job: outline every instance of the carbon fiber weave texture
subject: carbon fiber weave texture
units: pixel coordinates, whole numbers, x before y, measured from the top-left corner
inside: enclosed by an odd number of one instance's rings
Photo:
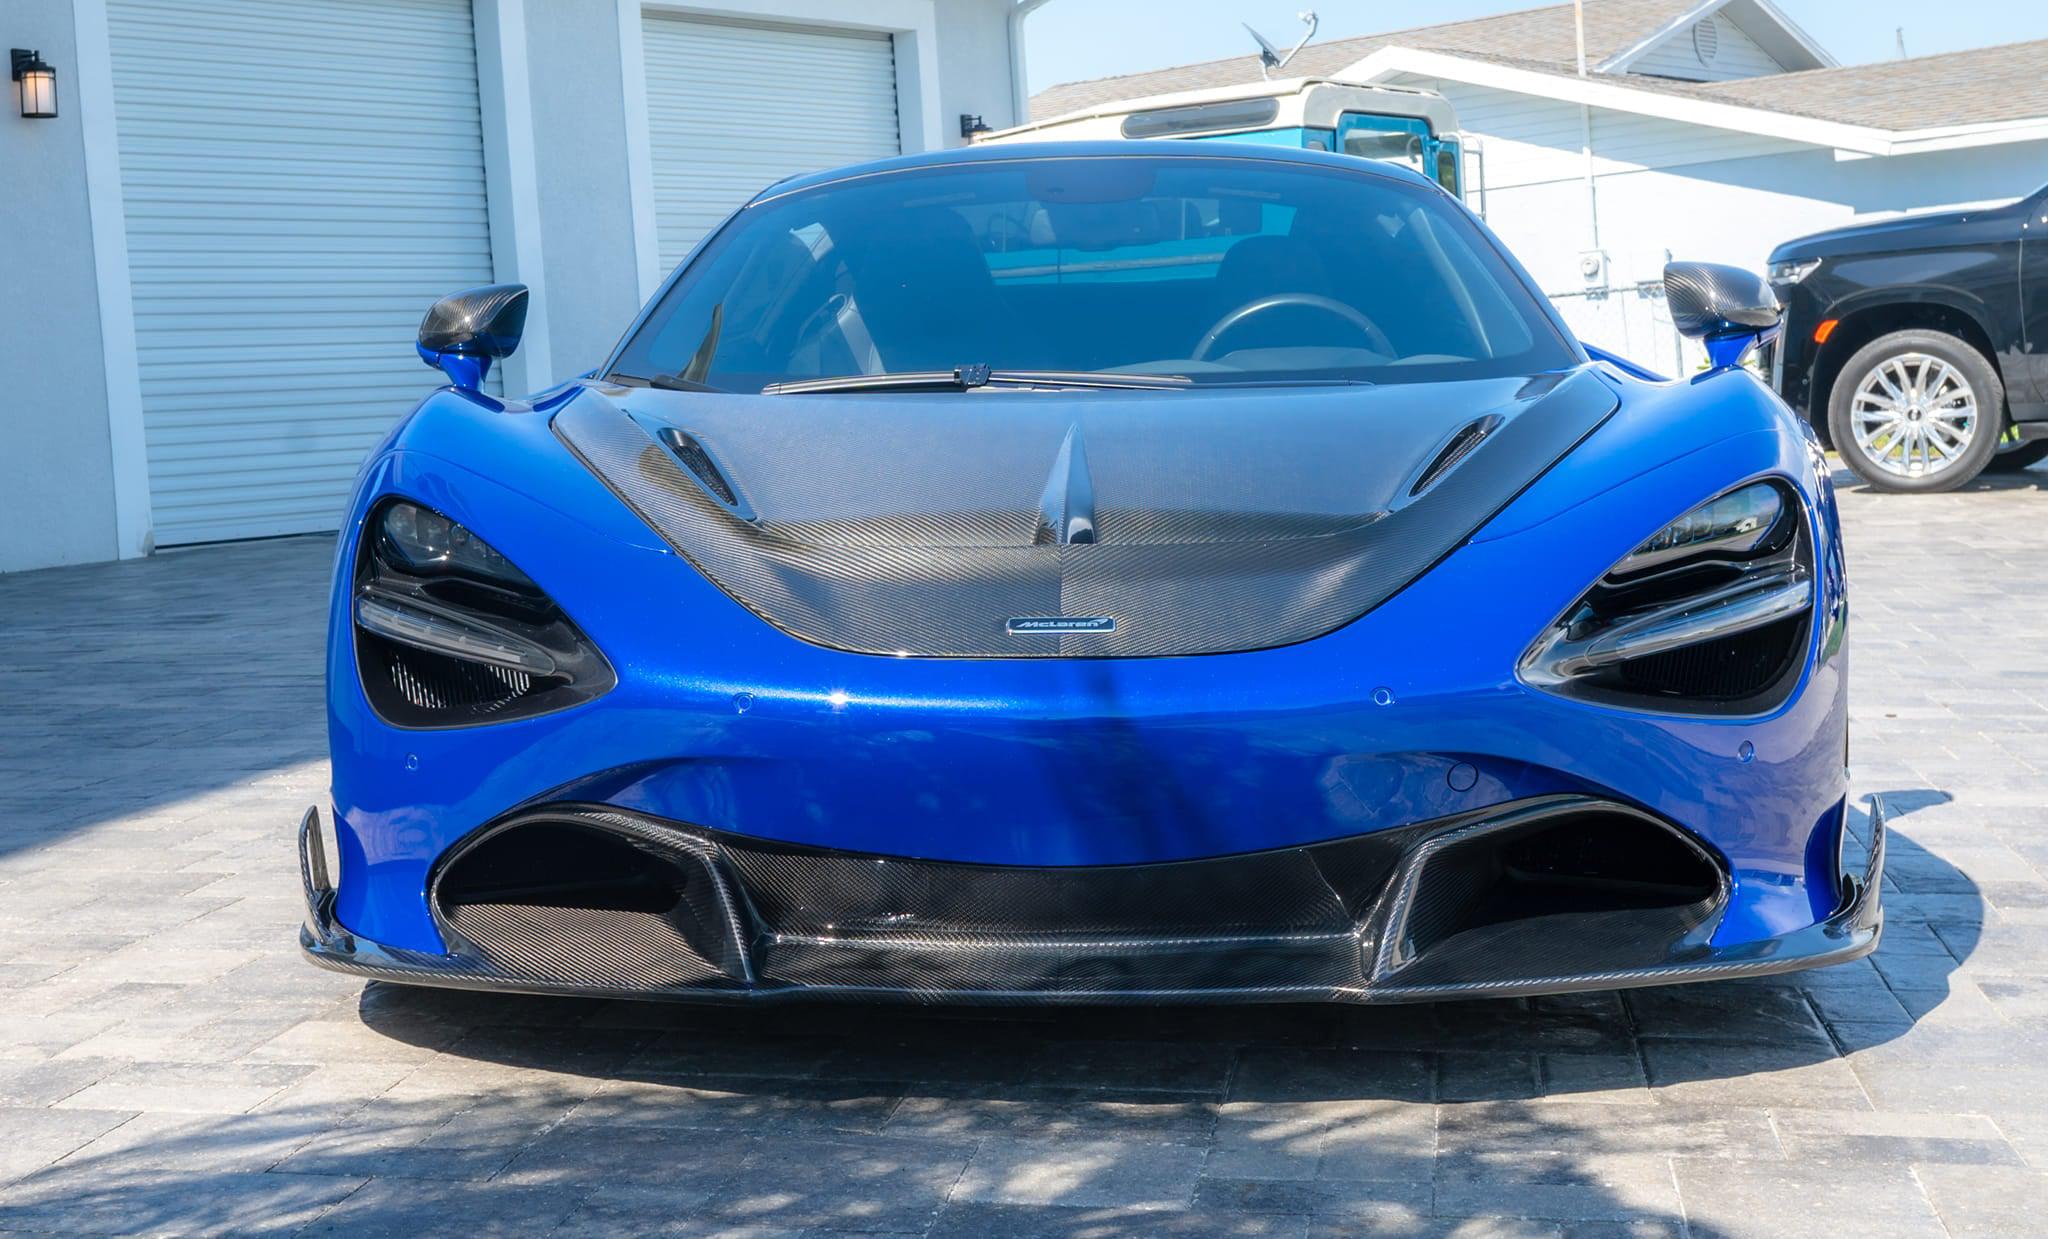
[[[1319,636],[1358,618],[1428,569],[1599,424],[1615,407],[1614,394],[1589,371],[1523,384],[1486,442],[1417,497],[1402,494],[1411,478],[1475,413],[1418,404],[1428,392],[1399,392],[1388,406],[1345,412],[1322,392],[1312,408],[1272,413],[1262,435],[1238,423],[1261,415],[1243,399],[1203,405],[1205,397],[1151,396],[1152,404],[1041,406],[1014,428],[974,424],[977,413],[953,409],[961,428],[847,403],[830,419],[794,406],[759,428],[720,405],[684,426],[758,515],[751,521],[723,503],[637,420],[592,391],[556,414],[555,433],[670,545],[729,595],[783,631],[820,645],[864,653],[967,657],[1084,657],[1186,655],[1270,648]],[[1083,432],[1094,482],[1096,543],[1039,544],[1039,494],[1067,432]],[[1115,631],[1060,634],[1006,632],[1009,617],[1114,616]],[[877,420],[871,435],[848,434],[865,417]]]

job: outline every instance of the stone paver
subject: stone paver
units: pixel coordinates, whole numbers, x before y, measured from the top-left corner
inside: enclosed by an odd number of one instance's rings
[[[0,1232],[123,1233],[831,1235],[1656,1236],[2041,1235],[2048,1222],[2048,558],[2046,469],[1946,496],[1896,498],[1845,488],[1853,598],[1852,764],[1859,792],[1885,792],[1895,811],[1886,944],[1870,962],[1766,981],[1423,1007],[990,1012],[843,1007],[756,1012],[406,990],[331,977],[299,962],[292,824],[325,785],[320,646],[330,541],[314,537],[168,553],[148,561],[0,577]]]

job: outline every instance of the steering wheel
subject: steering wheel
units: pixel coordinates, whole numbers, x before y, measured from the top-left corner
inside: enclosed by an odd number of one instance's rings
[[[1328,297],[1305,293],[1278,293],[1254,299],[1226,313],[1202,335],[1191,354],[1191,360],[1206,360],[1219,339],[1252,317],[1286,306],[1297,306],[1321,311],[1343,320],[1360,331],[1375,350],[1391,357],[1397,354],[1392,342],[1374,322],[1352,306]]]

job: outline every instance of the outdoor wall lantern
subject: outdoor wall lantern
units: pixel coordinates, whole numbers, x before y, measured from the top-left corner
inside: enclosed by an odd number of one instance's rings
[[[12,79],[19,84],[20,113],[23,118],[53,118],[57,116],[56,74],[53,67],[41,59],[39,51],[11,49]]]

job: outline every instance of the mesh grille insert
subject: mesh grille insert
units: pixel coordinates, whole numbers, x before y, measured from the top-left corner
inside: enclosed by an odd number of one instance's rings
[[[1620,679],[1629,690],[1649,694],[1713,700],[1737,700],[1764,691],[1785,672],[1796,651],[1807,621],[1803,616],[1780,621],[1722,639],[1634,659],[1620,664]]]
[[[393,693],[415,708],[460,716],[478,717],[493,714],[532,692],[536,682],[525,672],[462,660],[393,642],[358,628],[357,633],[368,667],[382,673]]]

